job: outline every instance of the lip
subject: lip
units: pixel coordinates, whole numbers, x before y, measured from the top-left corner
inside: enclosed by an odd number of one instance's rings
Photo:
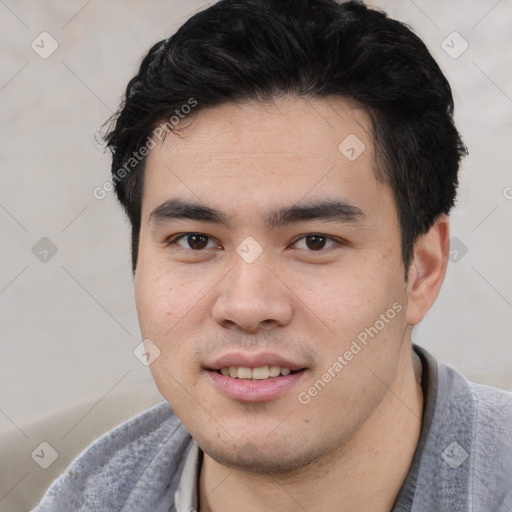
[[[257,402],[273,400],[281,394],[294,386],[302,379],[306,372],[306,369],[285,376],[281,376],[264,380],[255,380],[232,378],[221,374],[214,370],[208,370],[208,374],[212,381],[213,386],[224,395],[232,399],[250,402]]]
[[[224,355],[212,362],[206,365],[206,370],[218,370],[222,368],[231,366],[255,368],[265,366],[276,366],[288,368],[292,371],[302,370],[306,367],[297,363],[278,354],[268,352],[256,354],[252,354],[239,352],[232,352]]]

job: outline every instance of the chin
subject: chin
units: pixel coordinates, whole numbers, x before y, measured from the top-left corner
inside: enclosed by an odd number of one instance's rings
[[[263,436],[258,442],[251,436],[246,436],[249,440],[240,440],[229,443],[217,437],[214,441],[195,438],[198,444],[204,452],[218,463],[233,469],[257,475],[282,474],[290,475],[316,463],[321,458],[332,451],[331,447],[320,445],[316,447],[302,438],[293,441],[292,436],[288,434],[287,439],[276,439],[271,442]]]

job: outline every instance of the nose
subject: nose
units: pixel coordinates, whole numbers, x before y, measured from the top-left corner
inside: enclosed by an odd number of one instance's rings
[[[269,266],[266,258],[262,255],[254,262],[248,263],[238,256],[234,254],[234,264],[231,270],[219,284],[218,293],[212,312],[214,320],[222,327],[233,330],[239,330],[248,333],[254,333],[271,330],[289,323],[293,315],[293,307],[289,289]]]

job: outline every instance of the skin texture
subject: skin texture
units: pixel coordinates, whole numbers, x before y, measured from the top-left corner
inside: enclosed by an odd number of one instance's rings
[[[143,196],[139,256],[135,278],[136,303],[142,332],[161,352],[150,367],[158,388],[205,454],[200,477],[200,512],[227,512],[241,509],[256,511],[390,511],[407,474],[420,434],[423,399],[419,382],[421,370],[411,352],[411,328],[420,322],[436,298],[446,270],[449,234],[447,217],[442,215],[430,231],[418,240],[406,283],[404,279],[398,216],[390,188],[376,179],[374,154],[368,115],[352,101],[340,98],[308,100],[286,96],[273,101],[223,105],[190,115],[148,155]],[[297,384],[272,400],[256,403],[228,398],[215,389],[205,366],[217,357],[236,350],[253,354],[272,351],[307,368]],[[362,210],[364,217],[351,222],[313,219],[269,229],[263,215],[272,210],[324,199],[340,199]],[[308,404],[299,403],[298,394],[309,389],[349,348],[358,335],[378,321],[394,305],[397,312]],[[180,199],[213,207],[232,217],[230,228],[216,223],[185,219],[160,219],[150,214],[168,199]],[[352,133],[366,145],[359,157],[351,162],[337,147]],[[253,263],[246,262],[235,250],[248,237],[254,238],[263,250]],[[187,243],[186,232],[207,234],[205,248],[194,249]],[[328,237],[320,248],[305,237],[313,233]]]

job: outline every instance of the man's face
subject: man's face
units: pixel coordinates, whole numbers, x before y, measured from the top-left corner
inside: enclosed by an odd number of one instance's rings
[[[399,221],[390,188],[377,180],[369,117],[352,102],[340,98],[309,101],[289,97],[272,103],[251,102],[243,105],[225,105],[200,111],[187,119],[180,135],[172,134],[150,152],[146,165],[138,262],[135,281],[137,307],[142,334],[161,350],[151,367],[157,386],[201,448],[217,461],[228,466],[254,471],[284,471],[304,466],[347,442],[375,411],[402,370],[397,363],[409,344],[410,329],[406,321],[407,292],[401,255]],[[266,368],[254,372],[235,369],[240,379],[222,375],[219,368],[240,361],[242,367],[290,366],[298,371],[286,376],[247,380],[243,376],[266,377]],[[217,211],[215,215],[183,203]]]

